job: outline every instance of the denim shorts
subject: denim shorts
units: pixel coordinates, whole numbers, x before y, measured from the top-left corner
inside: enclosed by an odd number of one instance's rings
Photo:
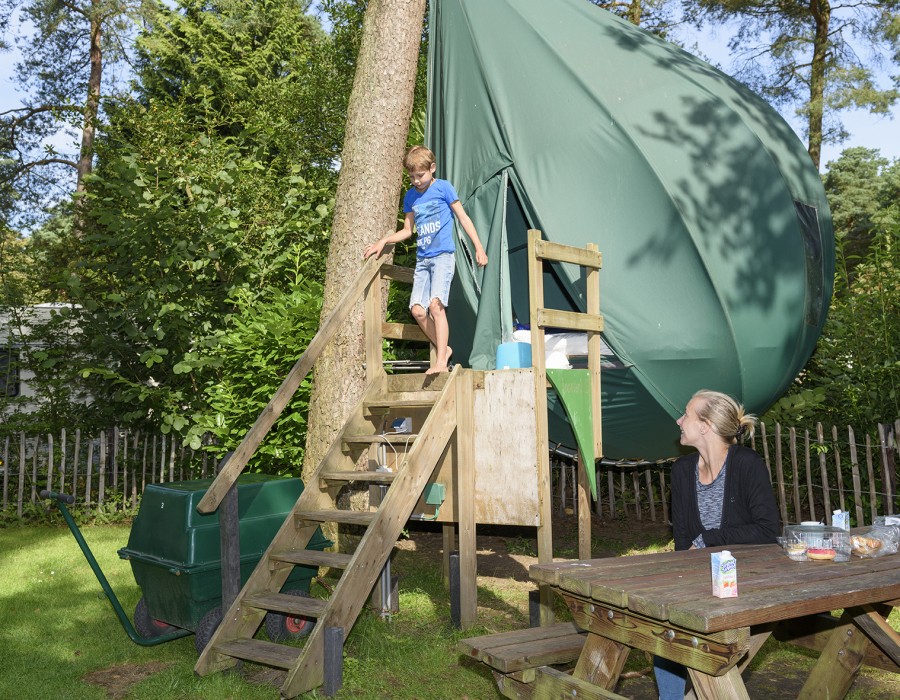
[[[427,310],[432,299],[436,298],[440,300],[444,307],[448,307],[450,287],[455,273],[455,253],[443,253],[434,257],[417,259],[409,308],[417,304]]]

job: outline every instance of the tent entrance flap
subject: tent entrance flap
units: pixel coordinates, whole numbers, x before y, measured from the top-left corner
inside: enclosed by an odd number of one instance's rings
[[[593,498],[597,498],[594,448],[591,399],[591,383],[589,371],[578,369],[546,369],[546,375],[555,390],[567,414],[581,455]]]

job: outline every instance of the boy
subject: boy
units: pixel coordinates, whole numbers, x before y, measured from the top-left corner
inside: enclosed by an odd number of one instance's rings
[[[434,153],[422,145],[411,147],[404,159],[404,166],[408,173],[412,186],[403,199],[404,223],[402,230],[386,235],[365,249],[364,258],[381,255],[385,245],[399,242],[411,237],[414,225],[416,230],[417,259],[410,305],[411,313],[436,350],[436,361],[426,372],[427,376],[447,371],[452,349],[448,346],[449,328],[446,312],[450,287],[455,271],[455,245],[453,237],[453,219],[454,215],[474,245],[476,261],[480,266],[485,266],[488,260],[473,223],[464,210],[453,187],[448,181],[434,178],[436,166]]]

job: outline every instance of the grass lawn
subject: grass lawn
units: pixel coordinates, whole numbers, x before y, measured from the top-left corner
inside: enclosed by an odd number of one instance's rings
[[[224,673],[201,678],[192,673],[196,657],[192,636],[154,647],[140,647],[129,640],[67,528],[43,525],[0,528],[0,698],[90,700],[113,698],[166,699],[180,698],[274,700],[279,697],[279,672],[247,665],[242,673]],[[409,539],[399,542],[392,573],[400,577],[400,612],[387,623],[368,610],[363,613],[345,645],[344,686],[337,698],[420,700],[494,700],[500,696],[487,669],[458,655],[457,642],[464,637],[524,627],[528,624],[527,595],[527,566],[533,562],[533,531],[491,532],[479,538],[479,624],[463,634],[449,626],[449,598],[440,578],[440,532],[414,529]],[[752,697],[785,698],[813,664],[812,654],[769,641],[746,676]],[[128,564],[115,554],[127,541],[129,525],[84,526],[83,533],[126,611],[131,614],[140,595]],[[595,555],[612,555],[665,548],[670,538],[661,525],[612,522],[595,524]],[[621,684],[617,692],[637,700],[655,697],[655,690],[644,655],[633,653],[626,668],[632,677]],[[900,698],[900,683],[890,674],[866,669],[850,697]],[[561,527],[556,553],[569,556],[571,528]],[[312,593],[325,596],[325,588],[314,582]],[[896,611],[891,623],[900,628]],[[314,691],[305,698],[322,697]]]

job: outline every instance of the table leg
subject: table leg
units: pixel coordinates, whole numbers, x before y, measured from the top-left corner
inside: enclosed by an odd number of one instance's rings
[[[845,610],[841,618],[840,624],[834,629],[824,647],[811,673],[798,696],[801,700],[819,700],[826,697],[835,700],[845,697],[863,661],[870,643],[867,637],[855,626],[853,618],[862,611],[858,608]]]
[[[576,665],[573,676],[608,690],[614,690],[630,651],[629,647],[594,633],[589,633]]]
[[[732,667],[728,672],[721,676],[712,676],[693,669],[688,669],[694,692],[698,700],[750,700],[738,667]]]

